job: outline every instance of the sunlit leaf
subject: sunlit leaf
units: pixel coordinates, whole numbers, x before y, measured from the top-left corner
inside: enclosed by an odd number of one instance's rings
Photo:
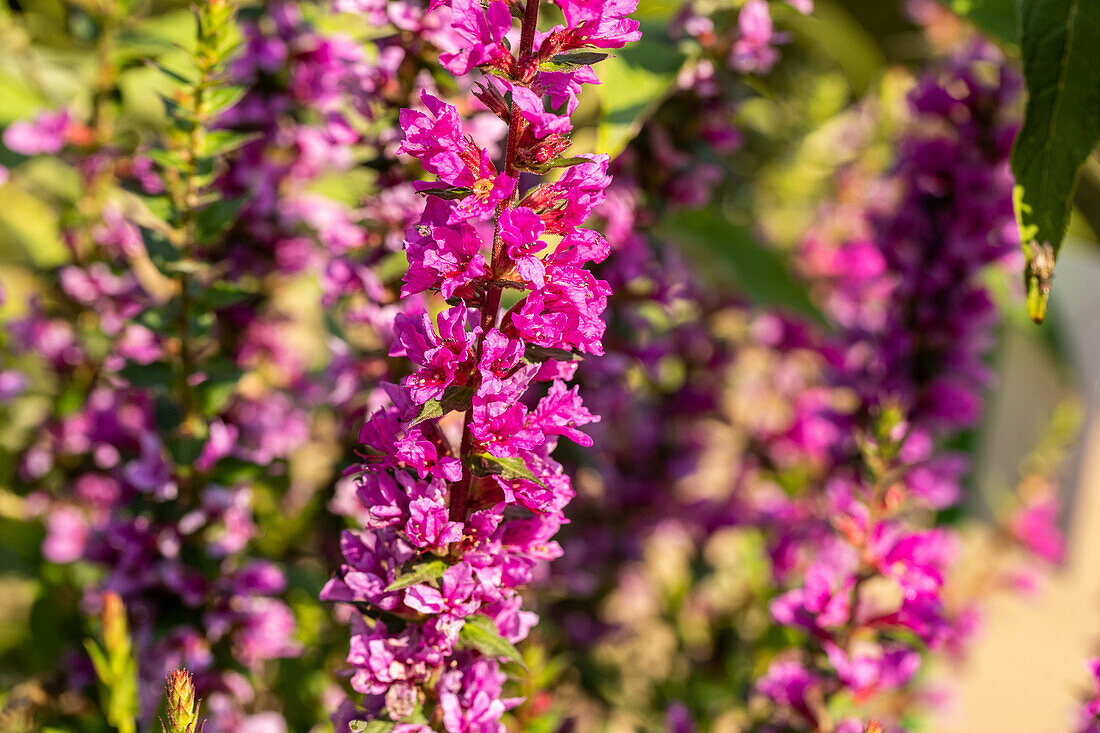
[[[502,657],[521,666],[526,670],[526,664],[518,650],[512,643],[500,635],[495,623],[491,618],[481,615],[474,615],[466,618],[465,623],[459,633],[457,646],[464,648],[473,648],[488,656],[497,657]]]
[[[1094,0],[1021,0],[1021,52],[1028,93],[1024,122],[1012,153],[1012,169],[1016,179],[1014,201],[1023,247],[1028,262],[1025,277],[1028,289],[1028,311],[1034,321],[1044,320],[1055,259],[1067,230],[1072,199],[1079,172],[1100,137],[1100,4]]]

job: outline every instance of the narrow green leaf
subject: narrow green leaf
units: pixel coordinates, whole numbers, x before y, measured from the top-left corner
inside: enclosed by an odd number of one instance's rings
[[[246,143],[257,138],[259,134],[225,130],[216,130],[207,133],[203,141],[203,154],[217,157],[222,156],[242,146]]]
[[[511,642],[501,636],[493,620],[486,616],[480,615],[466,617],[464,626],[459,632],[457,645],[461,648],[474,648],[487,656],[496,657],[502,657],[519,665],[526,670],[526,664],[521,654]]]
[[[182,86],[187,87],[194,83],[194,79],[190,79],[186,77],[181,73],[174,70],[161,63],[152,61],[148,61],[148,63],[170,78],[174,81]]]
[[[385,721],[379,721],[351,721],[349,727],[353,733],[388,733],[396,727],[396,723]]]
[[[716,284],[727,286],[731,284],[753,302],[762,305],[777,306],[824,324],[826,320],[807,294],[807,286],[795,276],[786,257],[772,248],[760,244],[749,231],[731,222],[716,209],[709,208],[682,212],[667,218],[661,223],[659,230],[661,234],[679,245],[700,264],[698,273],[716,280]]]
[[[1073,194],[1080,170],[1100,137],[1100,3],[1095,0],[1020,0],[1021,53],[1028,93],[1024,122],[1012,152],[1012,169],[1016,179],[1014,201],[1025,257],[1029,315],[1038,323],[1044,319],[1054,261],[1067,230]]]
[[[473,473],[478,476],[498,475],[506,479],[524,479],[544,487],[543,482],[532,473],[521,457],[512,457],[500,458],[488,453],[474,454],[470,460],[470,466]]]
[[[214,282],[204,289],[199,299],[200,305],[207,310],[217,310],[237,304],[256,297],[256,292],[239,286],[230,282]]]
[[[100,680],[108,680],[111,676],[111,672],[106,655],[92,639],[84,639],[84,645],[92,662],[97,675]]]
[[[413,566],[410,571],[396,578],[384,591],[391,592],[404,589],[411,586],[437,579],[443,576],[449,565],[442,560],[430,560]]]
[[[526,344],[525,351],[523,357],[523,361],[530,363],[543,363],[551,359],[564,362],[580,360],[584,357],[570,350],[563,349],[542,347],[534,344]]]
[[[611,54],[595,52],[576,52],[555,55],[548,61],[540,64],[540,69],[544,71],[573,71],[582,67],[595,64],[608,58]]]
[[[420,195],[433,196],[447,200],[457,200],[465,198],[469,196],[473,193],[472,189],[468,187],[462,187],[453,186],[449,187],[437,187],[421,189],[417,191]]]

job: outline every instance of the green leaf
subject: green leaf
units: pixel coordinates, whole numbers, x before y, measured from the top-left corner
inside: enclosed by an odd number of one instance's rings
[[[409,425],[413,426],[430,419],[435,419],[453,411],[465,411],[470,409],[476,389],[473,385],[452,385],[446,389],[440,400],[431,399],[424,404],[416,417]]]
[[[182,166],[182,157],[178,152],[170,150],[155,148],[143,151],[143,155],[150,158],[165,170],[176,170]]]
[[[474,455],[469,459],[471,470],[476,476],[483,476],[498,475],[506,479],[524,479],[544,487],[543,482],[530,471],[523,460],[519,456],[500,458],[488,453],[479,453]]]
[[[203,142],[203,154],[217,157],[225,155],[242,146],[248,142],[257,138],[258,133],[242,132],[231,130],[217,130],[206,133]]]
[[[433,196],[447,200],[459,200],[470,196],[473,192],[471,188],[465,187],[449,186],[451,187],[437,187],[421,189],[417,191],[420,195],[429,196]]]
[[[349,725],[350,730],[354,733],[388,733],[396,727],[396,723],[385,721],[379,721],[351,721]]]
[[[459,632],[457,644],[460,648],[474,648],[487,656],[504,658],[519,665],[526,670],[526,664],[517,648],[507,640],[501,636],[495,624],[491,618],[481,615],[473,615],[465,618],[465,623]]]
[[[444,414],[441,402],[435,399],[430,399],[422,405],[421,409],[417,415],[410,423],[410,427],[418,424],[427,420],[439,418]]]
[[[750,300],[760,305],[777,306],[810,318],[820,324],[826,323],[826,319],[810,299],[807,284],[795,277],[786,258],[779,252],[758,242],[748,230],[732,223],[715,208],[707,208],[682,212],[664,219],[659,228],[661,234],[681,246],[700,266],[697,271],[702,275],[716,279],[719,285],[733,285]]]
[[[195,391],[200,412],[208,418],[216,415],[222,411],[236,392],[243,372],[232,365],[226,364],[219,367],[207,369],[207,377],[195,387]]]
[[[241,196],[233,198],[216,200],[196,213],[195,220],[198,231],[197,235],[200,243],[208,243],[218,238],[227,227],[235,220],[247,197]]]
[[[255,291],[243,288],[231,282],[216,282],[203,289],[199,299],[200,305],[207,310],[219,310],[245,301],[257,296]]]
[[[241,86],[221,86],[207,91],[207,100],[212,116],[231,107],[239,102],[246,92],[245,88]]]
[[[176,71],[161,63],[149,61],[149,63],[162,73],[170,78],[178,84],[185,87],[191,86],[195,80],[184,76],[183,73]]]
[[[84,639],[84,646],[92,662],[97,675],[102,680],[109,680],[111,677],[111,668],[106,656],[97,644],[92,639]]]
[[[1019,35],[1017,19],[1016,0],[940,0],[955,13],[967,19],[984,33],[1001,42],[1014,45],[1019,42]]]
[[[440,578],[450,566],[442,560],[430,560],[413,566],[410,571],[396,578],[390,585],[385,588],[385,592],[391,592],[404,589],[408,587]]]
[[[542,164],[531,164],[526,166],[526,169],[536,173],[545,174],[555,168],[564,168],[591,162],[589,158],[579,156],[571,157],[566,157],[558,156]]]
[[[645,121],[660,105],[673,88],[676,77],[686,58],[667,37],[666,25],[662,23],[643,23],[643,39],[628,46],[602,64],[600,69],[601,83],[596,89],[600,100],[601,113],[597,131],[596,152],[616,157],[637,134]]]
[[[1068,226],[1072,198],[1080,170],[1100,137],[1100,4],[1094,0],[1020,0],[1021,50],[1028,95],[1024,121],[1012,152],[1012,169],[1016,179],[1014,202],[1024,251],[1028,262],[1025,273],[1029,315],[1038,323],[1044,319],[1054,262]]]
[[[547,71],[573,71],[582,67],[595,64],[608,58],[611,54],[595,52],[576,52],[555,55],[548,61],[540,64],[540,70]]]
[[[529,363],[543,363],[551,359],[566,362],[579,360],[583,359],[583,356],[572,351],[564,349],[543,347],[530,343],[526,345],[523,357],[523,361]]]
[[[129,361],[119,372],[120,376],[135,387],[169,389],[174,383],[174,371],[171,364],[164,362],[154,362],[147,364],[141,364]]]

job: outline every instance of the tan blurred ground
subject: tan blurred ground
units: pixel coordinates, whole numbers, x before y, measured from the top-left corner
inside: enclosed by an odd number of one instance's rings
[[[931,729],[944,733],[1064,733],[1071,730],[1080,695],[1092,687],[1084,661],[1100,654],[1100,399],[1100,259],[1092,249],[1069,250],[1058,266],[1064,336],[1077,372],[1076,379],[1089,417],[1077,451],[1067,472],[1063,491],[1068,508],[1069,543],[1066,566],[1053,576],[1037,596],[1029,598],[1001,594],[989,598],[984,629],[966,664],[952,684],[953,702]],[[994,434],[987,444],[994,445],[983,458],[982,481],[1006,481],[1059,393],[1065,394],[1066,376],[1055,372],[1036,343],[1018,340],[1009,347],[1003,380],[994,405]]]

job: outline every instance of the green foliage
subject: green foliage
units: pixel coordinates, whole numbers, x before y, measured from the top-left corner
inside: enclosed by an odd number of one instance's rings
[[[600,65],[601,84],[596,87],[600,101],[601,114],[597,132],[596,152],[616,157],[637,134],[645,120],[652,115],[671,91],[677,75],[687,57],[667,38],[664,23],[643,23],[643,36],[641,40],[623,49]]]
[[[136,720],[138,715],[137,666],[131,642],[125,608],[120,597],[112,592],[104,595],[104,609],[102,615],[102,647],[91,639],[85,639],[85,645],[102,686],[101,696],[104,713],[108,723],[117,728],[120,733],[136,733]]]
[[[1054,262],[1068,226],[1072,198],[1080,170],[1100,137],[1100,4],[1092,0],[1021,0],[1021,51],[1028,96],[1024,122],[1013,151],[1012,168],[1016,178],[1015,204],[1023,248],[1028,262],[1025,275],[1028,291],[1028,311],[1034,321],[1044,320]]]
[[[385,721],[376,721],[365,722],[367,721],[352,721],[349,726],[352,733],[387,733],[396,727],[396,723]]]
[[[404,589],[420,583],[425,583],[442,577],[449,566],[444,560],[430,560],[413,566],[407,573],[401,575],[385,589],[386,593]]]
[[[470,466],[474,475],[481,476],[498,475],[505,479],[524,479],[544,486],[543,482],[534,475],[526,465],[522,458],[517,456],[501,458],[488,453],[478,453],[471,457]]]
[[[952,11],[966,18],[984,33],[1003,43],[1016,45],[1019,41],[1016,0],[942,0]]]
[[[438,418],[452,411],[467,411],[470,407],[477,387],[470,385],[452,385],[446,389],[441,399],[431,399],[424,403],[416,417],[409,425],[416,425],[426,420]]]
[[[487,616],[479,615],[474,615],[466,618],[465,623],[459,633],[457,645],[461,648],[473,648],[488,656],[503,658],[515,663],[526,669],[526,663],[523,657],[513,644],[500,635],[493,620]]]
[[[761,245],[748,230],[732,222],[717,209],[707,208],[674,214],[663,221],[660,231],[664,236],[682,246],[685,251],[700,263],[699,272],[733,285],[755,304],[784,308],[796,314],[810,317],[819,323],[825,323],[824,317],[809,297],[806,285],[793,274],[789,260],[775,249]]]

